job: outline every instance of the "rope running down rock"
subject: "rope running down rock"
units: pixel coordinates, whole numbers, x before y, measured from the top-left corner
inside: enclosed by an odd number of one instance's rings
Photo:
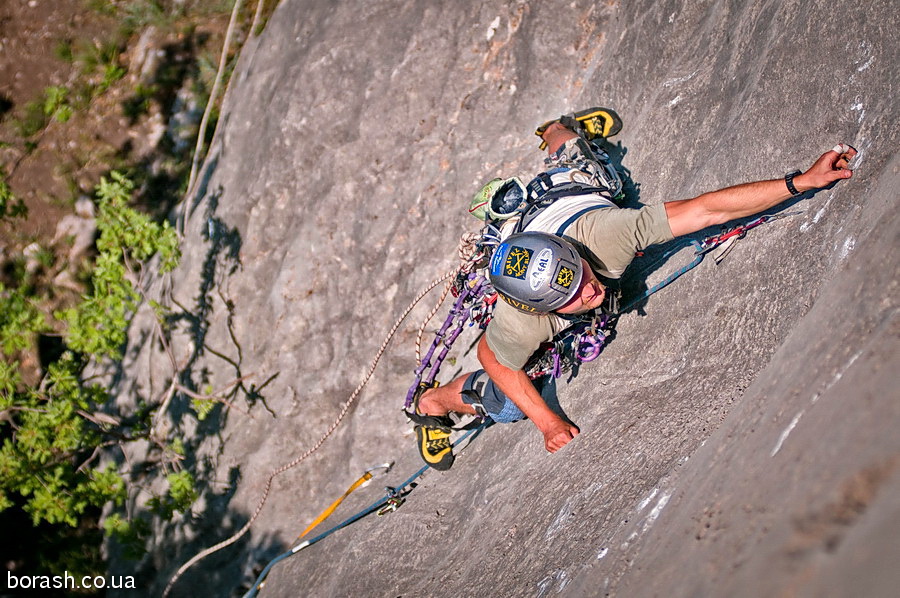
[[[270,493],[273,481],[276,477],[298,465],[317,451],[334,432],[348,413],[350,408],[373,374],[376,367],[385,350],[402,323],[413,309],[427,294],[444,281],[448,281],[442,294],[440,300],[420,328],[417,343],[417,361],[420,361],[419,350],[422,332],[428,321],[434,316],[450,289],[454,278],[461,272],[471,272],[477,263],[476,241],[481,237],[474,233],[466,233],[460,240],[458,251],[461,263],[427,285],[412,301],[393,325],[360,383],[344,404],[336,419],[317,442],[302,455],[273,471],[268,477],[261,497],[252,515],[245,525],[235,534],[223,541],[198,553],[178,569],[168,583],[163,593],[163,598],[167,597],[177,580],[191,567],[204,558],[232,544],[246,534],[261,512]]]

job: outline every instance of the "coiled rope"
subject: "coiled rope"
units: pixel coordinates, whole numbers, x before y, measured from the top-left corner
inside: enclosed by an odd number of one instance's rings
[[[471,272],[476,266],[479,257],[477,252],[476,241],[481,237],[475,233],[466,233],[461,237],[458,247],[460,264],[429,283],[411,302],[393,325],[375,356],[362,380],[344,404],[336,419],[316,443],[300,456],[275,470],[268,476],[260,499],[252,515],[245,525],[235,534],[223,541],[198,553],[178,569],[168,583],[163,593],[163,598],[167,597],[177,580],[191,567],[204,558],[232,544],[246,534],[261,512],[270,493],[273,481],[276,477],[300,464],[318,450],[334,432],[348,413],[350,408],[368,382],[388,345],[405,319],[419,302],[430,292],[444,281],[448,281],[442,294],[440,300],[420,328],[417,343],[416,357],[419,362],[419,346],[422,332],[430,319],[434,316],[452,286],[453,279],[461,272]]]

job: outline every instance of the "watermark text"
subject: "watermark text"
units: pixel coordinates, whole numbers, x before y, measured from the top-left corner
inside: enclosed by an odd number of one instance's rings
[[[132,589],[136,588],[134,576],[100,575],[73,575],[67,571],[60,575],[16,575],[11,572],[7,571],[7,589]]]

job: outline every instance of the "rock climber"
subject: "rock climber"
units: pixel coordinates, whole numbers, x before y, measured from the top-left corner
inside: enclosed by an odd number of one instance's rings
[[[787,200],[851,177],[850,163],[857,151],[844,143],[822,154],[805,172],[793,171],[781,178],[741,184],[683,199],[632,209],[617,206],[622,190],[611,188],[609,157],[597,143],[621,130],[621,119],[609,108],[592,108],[547,122],[536,130],[548,152],[547,169],[526,186],[514,178],[492,186],[494,208],[501,209],[506,197],[516,205],[525,194],[558,194],[560,198],[532,217],[524,216],[516,232],[504,240],[495,250],[489,266],[489,279],[501,298],[476,349],[482,369],[458,377],[446,385],[419,389],[410,418],[415,422],[419,452],[429,466],[444,471],[453,464],[450,413],[482,415],[502,424],[529,418],[542,434],[545,448],[553,454],[579,435],[579,427],[551,408],[523,368],[537,348],[571,324],[572,317],[599,309],[611,298],[604,281],[619,279],[636,254],[649,246],[768,210]]]

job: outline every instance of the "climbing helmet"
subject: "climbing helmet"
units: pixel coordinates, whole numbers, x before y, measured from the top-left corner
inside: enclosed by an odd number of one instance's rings
[[[565,305],[577,294],[583,271],[582,260],[573,245],[561,237],[546,233],[527,231],[512,235],[502,242],[495,250],[490,263],[489,276],[492,284],[502,299],[522,311],[535,314],[548,313]]]

